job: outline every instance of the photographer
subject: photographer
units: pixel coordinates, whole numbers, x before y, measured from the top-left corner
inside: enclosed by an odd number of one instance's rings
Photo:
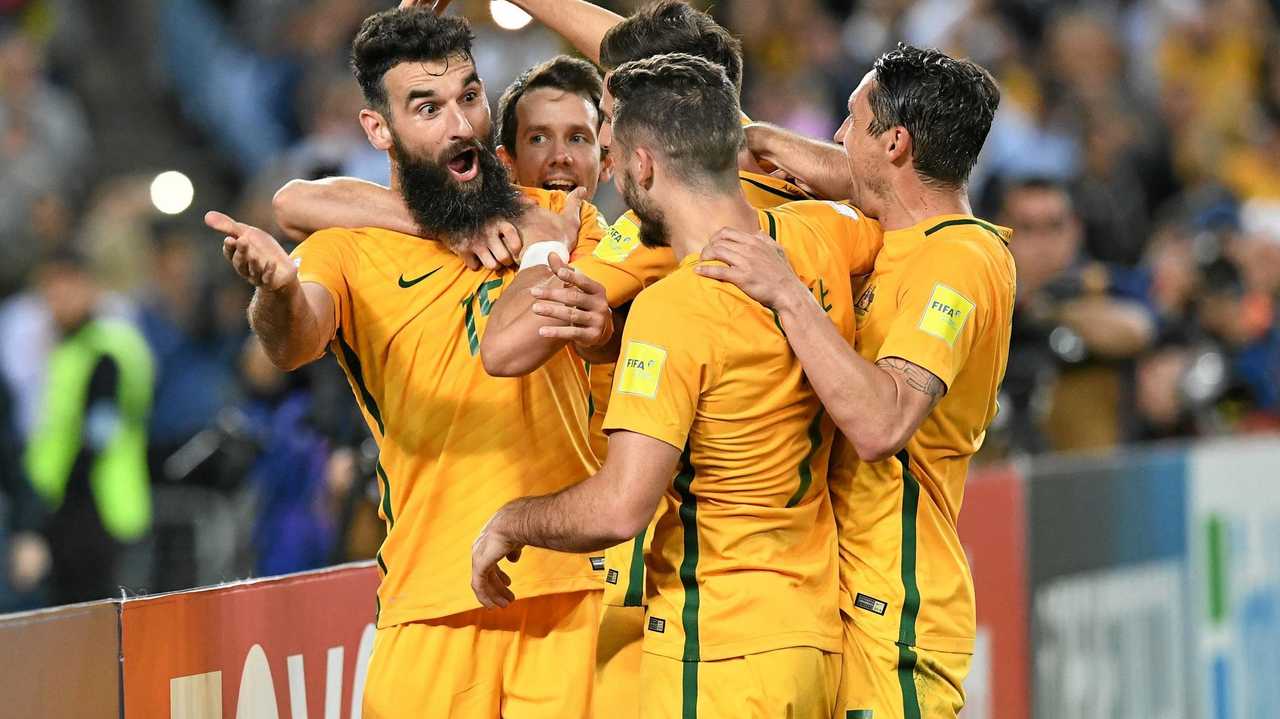
[[[1007,417],[996,422],[1008,429],[1008,448],[1017,453],[1107,447],[1124,440],[1128,433],[1132,359],[1152,345],[1156,324],[1146,301],[1145,277],[1128,270],[1094,261],[1083,253],[1084,229],[1066,187],[1050,180],[1026,179],[1009,182],[1002,193],[998,222],[1016,230],[1010,246],[1017,266],[1017,295],[1009,362],[1002,393],[1002,407]]]

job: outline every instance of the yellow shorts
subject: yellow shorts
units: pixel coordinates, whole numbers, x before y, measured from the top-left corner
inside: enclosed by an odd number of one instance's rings
[[[645,611],[644,607],[620,607],[605,604],[602,612],[596,651],[595,718],[600,719],[638,719],[640,712],[640,677]]]
[[[588,717],[591,708],[595,649],[600,613],[600,590],[523,598],[502,609],[478,609],[434,620],[407,623],[377,630],[363,698],[364,719],[421,719],[439,717],[526,719]]]
[[[791,647],[717,661],[686,662],[650,653],[643,654],[641,675],[642,697],[641,715],[646,719],[740,719],[744,717],[787,717],[795,719],[833,719],[844,704],[840,695],[842,656],[810,647]]]
[[[847,709],[844,719],[955,719],[963,706],[965,697],[962,683],[969,670],[972,654],[948,652],[901,646],[891,641],[870,637],[845,616],[844,627],[845,698]]]

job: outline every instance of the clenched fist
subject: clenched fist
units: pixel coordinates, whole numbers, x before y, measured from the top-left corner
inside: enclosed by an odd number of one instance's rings
[[[268,291],[277,291],[283,289],[297,281],[297,266],[276,239],[261,229],[238,222],[223,213],[212,211],[206,214],[204,219],[207,226],[226,235],[223,246],[223,253],[238,274],[255,287]]]

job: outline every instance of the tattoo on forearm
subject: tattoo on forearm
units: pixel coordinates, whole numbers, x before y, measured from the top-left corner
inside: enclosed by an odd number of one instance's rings
[[[897,357],[886,357],[876,362],[877,366],[888,371],[902,376],[906,385],[925,394],[935,401],[942,397],[946,391],[946,386],[940,379],[930,372],[912,363]]]

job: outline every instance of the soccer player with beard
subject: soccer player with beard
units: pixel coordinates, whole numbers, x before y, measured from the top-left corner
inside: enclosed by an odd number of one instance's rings
[[[640,676],[640,715],[648,717],[835,716],[840,703],[841,643],[835,526],[825,478],[834,431],[770,311],[732,286],[700,278],[693,270],[702,247],[724,226],[767,233],[785,249],[833,327],[852,341],[854,314],[850,277],[868,271],[879,248],[879,227],[841,204],[802,201],[766,211],[751,207],[740,185],[736,159],[743,140],[736,89],[720,66],[698,57],[673,53],[621,65],[608,81],[618,107],[614,131],[615,182],[640,221],[640,240],[648,247],[670,247],[680,267],[639,295],[628,316],[619,368],[605,424],[610,446],[602,469],[592,477],[560,492],[516,500],[499,509],[474,544],[472,587],[485,606],[502,606],[513,599],[497,563],[528,545],[572,551],[596,551],[644,528],[662,505],[648,558],[651,584]]]
[[[377,466],[387,536],[376,558],[383,577],[377,594],[377,632],[363,700],[365,717],[581,717],[589,713],[600,584],[586,556],[542,550],[527,551],[505,579],[521,598],[500,610],[482,610],[468,588],[470,544],[497,506],[520,495],[558,490],[596,469],[583,423],[562,419],[586,416],[586,378],[580,358],[569,348],[555,354],[537,371],[519,380],[490,378],[481,365],[478,346],[496,298],[509,288],[514,273],[471,272],[451,250],[493,222],[514,221],[528,238],[589,247],[601,234],[591,209],[541,189],[520,191],[512,186],[491,148],[492,131],[484,90],[471,58],[472,34],[466,21],[417,10],[383,12],[366,19],[353,45],[353,65],[368,104],[359,117],[369,140],[391,158],[395,188],[411,210],[422,237],[375,228],[322,230],[304,241],[290,258],[270,235],[214,212],[205,221],[226,235],[224,252],[237,271],[258,288],[250,308],[251,324],[275,364],[290,370],[334,350],[382,453]]]

